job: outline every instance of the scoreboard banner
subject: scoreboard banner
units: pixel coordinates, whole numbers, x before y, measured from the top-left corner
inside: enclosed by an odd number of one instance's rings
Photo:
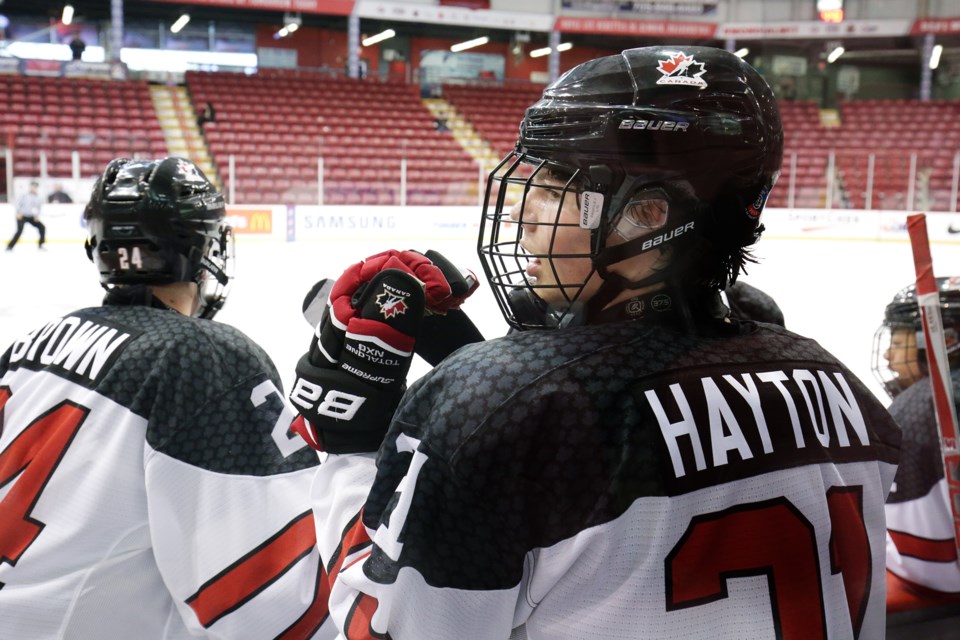
[[[609,35],[649,36],[709,39],[716,37],[717,23],[708,22],[649,20],[636,20],[615,18],[562,16],[556,19],[555,30],[562,33],[600,34]]]
[[[561,0],[562,11],[594,12],[594,15],[561,15],[556,17],[541,13],[489,10],[490,0],[439,0],[438,4],[409,3],[386,0],[148,0],[157,3],[224,7],[236,9],[267,10],[345,16],[355,13],[362,18],[418,22],[528,31],[639,36],[748,40],[765,39],[783,40],[794,39],[892,37],[926,34],[960,34],[960,16],[922,19],[885,19],[845,20],[838,22],[811,21],[719,22],[694,19],[699,16],[716,16],[717,2],[709,0],[676,0],[664,2],[593,0]],[[694,20],[642,20],[609,16],[650,12],[687,16]]]
[[[516,11],[476,10],[464,7],[408,3],[380,0],[357,0],[357,15],[361,18],[454,25],[482,28],[529,31],[548,32],[553,28],[554,22],[553,16],[545,14]]]
[[[959,17],[928,19],[919,19],[914,22],[911,31],[911,35],[917,35],[930,33],[935,34],[960,34],[960,15]]]

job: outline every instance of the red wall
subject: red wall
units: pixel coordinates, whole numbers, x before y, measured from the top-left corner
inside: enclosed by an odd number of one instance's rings
[[[259,25],[257,31],[257,47],[296,49],[298,53],[298,67],[327,67],[345,70],[347,54],[347,32],[343,31],[303,27],[287,38],[279,40],[273,39],[278,27],[274,25]],[[471,53],[479,53],[501,55],[505,61],[505,79],[517,81],[529,81],[533,73],[546,74],[548,65],[548,57],[530,58],[528,54],[530,50],[545,45],[539,44],[525,44],[523,54],[517,58],[511,53],[509,44],[494,42],[470,50]],[[409,63],[411,72],[420,66],[420,52],[424,50],[445,50],[460,40],[419,37],[411,37],[410,42],[411,53]],[[560,54],[560,68],[562,72],[595,57],[619,53],[619,50],[606,50],[576,47]],[[361,48],[360,56],[367,61],[369,76],[379,72],[380,45]],[[400,74],[400,69],[390,71],[391,76]]]
[[[256,46],[285,49],[295,49],[298,53],[298,66],[311,68],[322,67],[345,69],[347,56],[347,32],[307,27],[301,27],[289,37],[277,40],[273,37],[278,29],[278,25],[258,25],[256,36]],[[376,71],[379,58],[379,46],[362,49],[361,56],[368,59],[370,71]]]

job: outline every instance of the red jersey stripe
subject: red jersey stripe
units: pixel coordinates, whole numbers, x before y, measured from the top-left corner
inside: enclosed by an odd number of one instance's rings
[[[297,517],[278,533],[202,586],[186,603],[193,609],[202,625],[208,627],[220,618],[238,608],[277,579],[298,561],[312,551],[316,542],[316,534],[311,511],[307,511]]]
[[[294,624],[278,636],[276,640],[295,640],[311,638],[327,618],[329,613],[329,604],[330,582],[321,562],[318,562],[318,572],[314,598],[309,608]]]
[[[953,562],[957,560],[956,546],[953,538],[945,539],[930,539],[912,535],[907,533],[890,530],[889,534],[893,540],[900,554],[931,562]]]

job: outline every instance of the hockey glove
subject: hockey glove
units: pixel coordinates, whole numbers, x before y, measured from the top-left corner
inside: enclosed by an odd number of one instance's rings
[[[475,292],[479,285],[476,276],[469,270],[461,271],[439,252],[429,250],[423,255],[440,270],[451,290],[450,296],[440,302],[427,306],[430,313],[443,315],[451,310],[459,309],[463,302]]]
[[[314,448],[333,453],[373,452],[378,449],[403,392],[416,341],[426,309],[432,306],[439,308],[448,303],[452,291],[441,271],[422,255],[414,252],[389,251],[350,266],[331,288],[328,303],[308,352],[300,359],[291,400],[304,419],[295,422],[293,428]],[[322,291],[322,283],[318,283],[317,292]]]
[[[483,341],[484,337],[470,319],[459,307],[478,288],[479,282],[471,271],[461,271],[441,254],[431,250],[422,254],[439,268],[451,289],[450,297],[436,304],[433,310],[429,309],[421,327],[421,334],[424,338],[416,341],[415,353],[434,367],[454,351],[467,344]],[[315,284],[304,298],[302,309],[304,317],[311,327],[316,327],[320,324],[334,281],[330,279],[323,279]]]
[[[475,292],[480,283],[471,271],[462,272],[442,255],[429,249],[425,254],[442,272],[451,288],[451,297],[444,303],[445,313],[436,309],[424,319],[422,331],[425,338],[417,342],[416,353],[432,366],[439,364],[442,360],[462,346],[484,340],[482,334],[460,307],[465,300]]]

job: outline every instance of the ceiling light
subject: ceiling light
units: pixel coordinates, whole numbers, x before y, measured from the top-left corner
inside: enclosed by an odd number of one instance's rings
[[[749,53],[749,49],[745,47],[734,52],[734,55],[742,59],[743,58]]]
[[[845,51],[844,47],[838,46],[829,53],[827,57],[827,62],[832,63],[841,57]]]
[[[290,35],[290,31],[288,26],[284,26],[274,35],[274,39],[280,39],[285,38]]]
[[[298,13],[285,13],[283,19],[282,23],[286,32],[282,37],[292,34],[298,30],[302,23],[302,16]]]
[[[528,53],[531,58],[536,58],[545,56],[550,54],[552,50],[550,46],[532,50]],[[569,43],[562,43],[557,46],[557,51],[560,52],[572,49],[573,44],[568,42]]]
[[[450,47],[450,52],[458,52],[486,44],[489,42],[489,37],[484,36],[456,44]]]
[[[394,37],[397,33],[392,29],[388,29],[380,33],[370,36],[361,41],[363,47],[369,46]]]
[[[188,14],[184,13],[174,22],[170,29],[171,32],[175,34],[180,32],[190,21],[190,17]]]
[[[943,45],[937,44],[932,48],[930,58],[928,63],[929,69],[934,70],[938,68],[943,49]]]
[[[62,14],[61,21],[63,25],[71,25],[74,14],[74,9],[72,5],[68,4],[64,6]]]

